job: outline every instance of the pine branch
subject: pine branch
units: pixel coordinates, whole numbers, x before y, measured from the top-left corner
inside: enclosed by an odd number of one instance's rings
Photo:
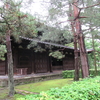
[[[64,23],[68,21],[63,21],[58,23],[58,24]],[[69,20],[68,20],[69,21]]]
[[[96,7],[94,6],[100,5],[100,1],[99,3],[89,6],[81,8],[79,9],[86,9],[92,7]]]
[[[96,4],[90,6],[84,7],[81,8],[74,4],[75,3],[77,3],[79,0],[76,2],[74,2],[71,4],[77,7],[78,9],[83,10],[81,9],[86,9],[92,7],[94,7],[100,5],[100,2]]]
[[[76,6],[80,11],[82,9],[77,6],[78,5],[73,4],[76,2],[73,2],[72,5]]]
[[[83,32],[89,30],[91,30],[91,28],[86,29],[82,30]],[[92,30],[96,29],[97,28],[92,28]]]
[[[10,25],[7,20],[3,15],[1,12],[1,18],[3,18],[4,19],[6,24],[7,24],[8,28],[11,29],[10,26]]]
[[[85,16],[80,16],[81,11],[82,9],[86,9],[92,7],[96,7],[94,6],[100,5],[100,2],[96,4],[90,6],[84,7],[81,8],[74,4],[80,1],[78,0],[77,1],[72,3],[72,5],[76,6],[79,10],[78,15],[74,18],[74,22],[76,19],[84,18],[88,18]]]
[[[0,21],[0,23],[5,23],[5,21]]]

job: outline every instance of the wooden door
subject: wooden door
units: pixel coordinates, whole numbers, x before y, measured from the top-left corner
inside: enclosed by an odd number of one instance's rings
[[[17,72],[20,72],[21,69],[22,71],[23,69],[23,73],[25,70],[27,74],[31,74],[32,72],[32,51],[31,50],[23,49],[19,49],[18,56],[18,67],[17,68],[19,71]],[[26,70],[26,69],[27,69],[28,70]]]
[[[37,73],[41,73],[49,71],[48,70],[48,55],[45,53],[35,53],[35,60],[34,58],[35,62],[34,64],[35,68],[35,72]]]

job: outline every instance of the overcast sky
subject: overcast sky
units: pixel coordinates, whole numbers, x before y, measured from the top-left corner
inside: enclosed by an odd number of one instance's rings
[[[47,12],[46,8],[47,10],[46,6],[49,4],[45,2],[50,0],[24,0],[23,1],[23,2],[22,5],[23,3],[23,8],[21,8],[21,11],[26,12],[28,12],[32,14],[33,16],[36,12],[37,13],[41,15],[47,15],[48,10]],[[30,3],[28,6],[27,1],[31,1],[28,3]],[[2,4],[2,2],[0,2],[0,7]],[[20,0],[13,0],[16,1],[22,1]],[[45,3],[42,2],[44,1]],[[0,1],[1,1],[2,0],[0,0]]]
[[[48,0],[33,0],[33,2],[30,2],[29,6],[27,7],[27,4],[25,5],[25,1],[29,1],[29,0],[23,0],[24,3],[24,8],[21,8],[21,10],[26,12],[30,12],[33,15],[37,13],[41,15],[44,15],[44,16],[48,14],[48,12],[46,7],[48,5],[47,3],[43,3],[43,1],[48,1]],[[18,1],[18,0],[17,0]],[[31,1],[31,0],[30,1]]]
[[[22,5],[23,7],[21,7],[21,10],[22,12],[28,12],[28,13],[31,13],[33,16],[37,14],[38,16],[40,15],[44,17],[38,17],[41,18],[42,20],[45,19],[45,16],[48,16],[48,10],[47,9],[49,4],[50,4],[48,3],[50,0],[23,0],[23,2]],[[62,24],[62,26],[64,25],[65,26],[68,22],[66,22],[67,21],[67,16],[64,18],[55,19],[55,20],[58,20],[61,21],[59,22],[60,23],[60,22],[65,22],[60,24]],[[21,1],[21,0],[14,0],[14,1]],[[27,2],[29,2],[27,3]],[[1,3],[0,4],[1,5]],[[1,0],[0,0],[1,1]],[[28,4],[29,3],[29,4]]]

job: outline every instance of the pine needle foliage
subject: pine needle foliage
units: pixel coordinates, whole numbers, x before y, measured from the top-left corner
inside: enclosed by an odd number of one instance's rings
[[[4,55],[7,51],[6,50],[6,46],[4,45],[0,45],[0,60],[4,61],[5,59]]]
[[[5,44],[5,38],[7,37],[5,37],[8,30],[11,30],[11,34],[10,34],[13,38],[14,36],[14,38],[16,42],[20,42],[21,40],[19,38],[20,34],[22,36],[32,37],[36,36],[37,31],[36,28],[36,21],[35,17],[34,17],[30,14],[21,12],[20,10],[22,2],[22,0],[18,1],[12,0],[0,0],[0,1],[2,4],[0,7],[0,42],[4,44]],[[1,56],[2,57],[3,57],[2,54],[4,53],[1,54],[0,52]],[[2,44],[0,47],[1,48],[2,48]],[[6,48],[5,49],[6,51]]]

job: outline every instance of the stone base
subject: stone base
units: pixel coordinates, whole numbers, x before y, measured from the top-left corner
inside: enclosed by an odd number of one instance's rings
[[[14,81],[15,85],[20,85],[25,84],[38,82],[43,81],[49,80],[62,78],[62,74],[60,73],[56,74],[52,74],[44,75],[40,75],[36,76],[35,74],[31,75],[20,76],[14,77]],[[6,79],[0,79],[0,86],[5,87],[9,86],[8,85],[8,78],[4,78]]]

